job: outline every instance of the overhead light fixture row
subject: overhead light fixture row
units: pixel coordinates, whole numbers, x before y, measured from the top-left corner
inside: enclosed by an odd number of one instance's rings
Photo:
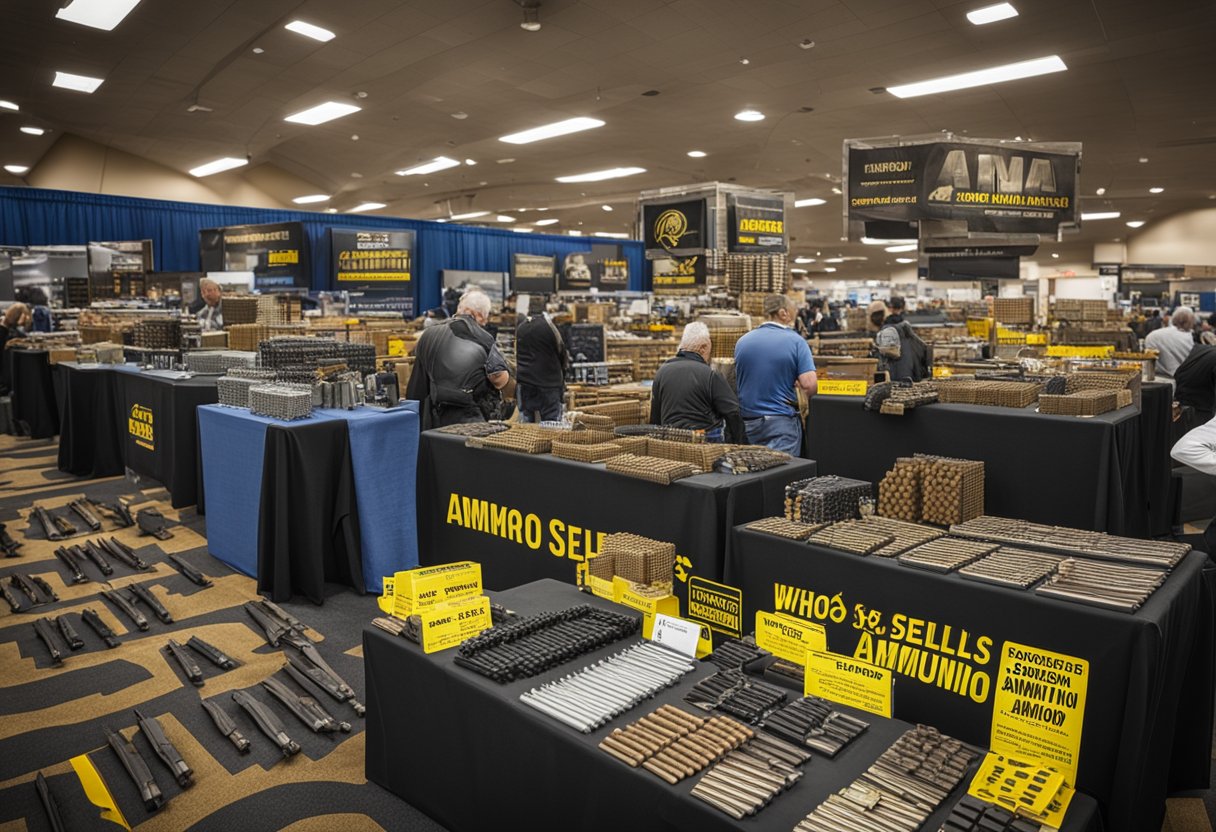
[[[449,219],[454,221],[467,220],[487,216],[489,215],[490,211],[476,211],[453,215]]]
[[[321,42],[328,42],[336,37],[335,33],[322,27],[300,20],[293,20],[284,26],[285,29]]]
[[[364,202],[350,209],[348,213],[359,213],[367,211],[378,210],[385,208],[387,204],[376,202]]]
[[[687,152],[687,155],[692,158],[703,158],[709,155],[705,152],[700,150],[692,150]]]
[[[407,169],[395,171],[398,176],[424,175],[458,166],[462,163],[458,161],[444,156],[440,156],[428,162]]]
[[[628,239],[629,237],[628,233],[615,232],[604,232],[594,232],[594,236],[599,238],[622,239]]]
[[[325,123],[361,110],[361,107],[352,104],[330,101],[321,104],[285,117],[284,121],[314,126]]]
[[[22,126],[20,129],[21,132],[27,134],[27,135],[40,136],[44,134],[45,130],[42,128],[34,126]]]
[[[294,204],[310,204],[328,201],[331,196],[324,194],[312,194],[297,197],[292,200]]]
[[[909,98],[994,84],[1068,70],[1060,56],[1053,55],[1046,57],[983,69],[910,84],[887,87],[889,93],[899,98]]]
[[[112,31],[138,4],[141,0],[73,0],[57,11],[55,17],[58,19],[105,31]]]
[[[819,198],[807,198],[805,199],[795,200],[794,205],[795,208],[819,206],[826,204],[826,200]]]
[[[190,170],[189,173],[194,176],[200,178],[244,166],[248,164],[248,158],[224,157],[199,166]]]
[[[56,71],[52,85],[61,88],[91,94],[102,85],[104,79],[64,72]]]
[[[558,223],[560,219],[556,218],[546,218],[534,221],[533,225],[542,226],[546,226]]]
[[[1145,225],[1145,221],[1141,220],[1134,220],[1126,222],[1127,226],[1134,229],[1137,229]]]
[[[897,259],[896,257],[895,262],[901,264],[910,264],[918,262],[915,258],[910,258],[902,257]]]
[[[735,114],[734,118],[739,121],[752,122],[756,122],[764,120],[765,116],[762,112],[752,109],[745,109]]]
[[[514,144],[525,144],[604,126],[605,122],[599,119],[588,117],[577,117],[537,127],[500,137],[499,141]]]
[[[1163,187],[1151,187],[1148,191],[1152,194],[1158,194],[1163,193],[1164,189]]]
[[[570,183],[593,182],[630,176],[646,172],[646,168],[638,167],[617,167],[608,169],[569,176],[557,177],[556,181],[563,183]]]
[[[968,12],[966,16],[973,25],[984,25],[1019,16],[1016,8],[1006,1],[994,5],[988,6]]]
[[[915,243],[910,244],[906,244],[890,246],[884,248],[884,251],[890,253],[903,253],[917,250],[919,246]]]
[[[1109,211],[1107,212],[1083,212],[1081,215],[1081,221],[1091,221],[1113,219],[1119,219],[1122,213],[1118,211]]]

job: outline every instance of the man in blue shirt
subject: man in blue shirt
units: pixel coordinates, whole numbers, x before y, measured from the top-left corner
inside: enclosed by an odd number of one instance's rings
[[[768,320],[741,338],[736,345],[735,356],[738,398],[748,438],[753,443],[798,456],[802,447],[802,429],[795,386],[811,397],[817,390],[817,378],[814,362],[807,342],[791,328],[797,314],[795,303],[786,295],[768,295],[763,304]]]

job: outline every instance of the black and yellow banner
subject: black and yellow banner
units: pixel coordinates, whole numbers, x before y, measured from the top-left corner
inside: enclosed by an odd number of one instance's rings
[[[643,205],[643,227],[645,244],[647,252],[666,252],[671,255],[692,254],[711,247],[708,237],[706,199],[700,199],[675,203],[649,204]]]
[[[307,288],[310,284],[308,244],[303,224],[298,222],[287,222],[200,230],[200,257],[205,271],[217,271],[254,272],[254,289],[271,289]]]
[[[686,293],[699,291],[706,286],[706,262],[703,253],[686,257],[651,259],[652,275],[652,291],[663,293]]]
[[[332,267],[337,286],[352,293],[352,311],[395,311],[412,318],[415,313],[415,291],[412,273],[415,241],[414,231],[361,230],[330,228]]]
[[[727,200],[729,231],[728,247],[730,251],[781,253],[788,251],[788,238],[785,221],[785,202],[782,196],[764,197],[729,194]]]

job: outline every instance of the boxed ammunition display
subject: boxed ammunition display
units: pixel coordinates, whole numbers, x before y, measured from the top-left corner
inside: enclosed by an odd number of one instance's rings
[[[551,446],[551,452],[553,456],[576,461],[591,463],[602,462],[612,457],[623,453],[621,447],[613,442],[605,442],[590,444],[569,443],[564,441],[554,441]]]
[[[476,423],[465,423],[452,425],[434,429],[438,433],[468,437],[484,437],[512,429],[510,425],[504,422],[478,422]]]
[[[922,518],[923,493],[920,462],[913,458],[897,458],[894,467],[885,474],[878,486],[878,501],[877,510],[879,515],[918,524]]]
[[[932,382],[919,382],[908,384],[886,382],[873,386],[867,393],[864,406],[869,410],[877,409],[882,413],[888,415],[904,415],[907,411],[919,406],[937,402],[939,398],[936,384]]]
[[[226,331],[228,335],[228,345],[230,349],[241,351],[257,351],[259,343],[270,339],[270,331],[267,326],[253,323],[245,324],[231,324],[226,321]]]
[[[609,459],[606,464],[606,470],[666,485],[678,479],[692,476],[696,473],[690,464],[649,456],[639,456],[625,453]]]
[[[752,736],[752,731],[727,717],[702,718],[670,705],[664,705],[657,710],[621,728],[615,729],[598,744],[600,749],[630,766],[645,768],[673,785],[692,775]]]
[[[793,521],[813,524],[852,519],[858,516],[860,500],[871,498],[872,486],[867,482],[829,475],[792,482],[785,487],[785,517]]]
[[[1054,304],[1054,315],[1058,319],[1076,322],[1080,321],[1105,322],[1108,308],[1108,303],[1104,300],[1057,299]]]
[[[1036,583],[1054,572],[1065,556],[1003,546],[991,554],[959,569],[959,574],[965,578],[999,585],[1026,588]]]
[[[945,573],[953,571],[995,551],[999,547],[991,543],[942,537],[916,547],[896,557],[901,564]]]
[[[732,474],[744,474],[762,471],[788,463],[791,458],[788,454],[761,446],[737,446],[728,450],[715,461],[713,467],[716,472]]]
[[[955,536],[1010,544],[1066,554],[1080,554],[1088,557],[1170,569],[1182,560],[1191,549],[1189,544],[1167,541],[1154,541],[1113,536],[1103,533],[1035,523],[1027,521],[985,515],[967,522],[951,526],[950,533]]]
[[[560,432],[553,437],[554,442],[560,442],[564,444],[575,444],[588,445],[601,444],[615,441],[614,434],[610,431],[598,429],[567,429]]]
[[[621,452],[641,456],[647,456],[649,441],[645,436],[615,436],[611,441],[620,448]]]
[[[500,449],[529,454],[538,454],[549,453],[552,449],[554,431],[528,430],[517,426],[505,431],[482,436],[471,436],[466,441],[467,447]]]
[[[612,559],[614,564],[614,575],[635,583],[645,585],[671,583],[676,553],[674,544],[627,533],[615,533],[605,536],[600,549],[601,557],[606,556]]]
[[[727,452],[728,448],[724,444],[671,441],[651,437],[647,441],[647,455],[687,463],[702,471],[709,471],[713,469],[715,461]]]
[[[789,520],[783,517],[770,517],[750,522],[744,527],[754,531],[793,540],[805,540],[818,530],[823,528],[823,525],[813,525]]]
[[[305,418],[311,415],[313,398],[311,386],[281,383],[267,384],[253,385],[249,390],[249,406],[252,413],[288,421]]]
[[[181,348],[181,325],[178,319],[152,319],[138,321],[135,325],[133,331],[133,346],[146,349],[161,350],[177,350]]]
[[[912,458],[900,458],[879,484],[878,514],[910,522],[925,522],[946,525],[982,516],[984,503],[984,463],[980,461],[961,460],[925,455],[918,455]]]
[[[301,338],[283,337],[261,342],[258,347],[261,366],[278,370],[282,378],[285,371],[313,371],[324,365],[345,364],[347,368],[364,376],[376,372],[375,349],[373,345],[317,338]]]
[[[1082,389],[1075,392],[1062,395],[1041,395],[1039,399],[1039,412],[1043,414],[1079,416],[1094,416],[1114,410],[1118,407],[1118,391],[1106,389]],[[1130,401],[1130,390],[1128,394]]]
[[[612,419],[615,426],[621,426],[638,425],[648,417],[649,405],[636,399],[614,401],[582,406],[577,409],[577,413],[595,416],[604,416]]]
[[[1010,381],[989,381],[974,379],[951,378],[937,380],[937,385],[939,401],[946,403],[957,403],[1020,408],[1028,407],[1036,401],[1042,385],[1032,382]]]
[[[257,359],[257,353],[227,350],[213,350],[211,351],[193,351],[184,353],[184,360],[186,369],[193,372],[205,374],[222,374],[233,368],[255,368]]]
[[[807,542],[860,555],[868,555],[895,542],[895,536],[875,528],[869,527],[859,522],[847,521],[831,524],[811,535]]]
[[[225,376],[217,379],[218,404],[225,406],[250,408],[250,391],[253,386],[264,383],[263,381],[229,376]]]
[[[258,323],[258,314],[259,297],[250,295],[223,295],[221,303],[223,318],[225,326],[249,324]]]
[[[864,526],[890,535],[894,538],[893,542],[874,551],[870,554],[881,557],[892,557],[914,547],[941,537],[945,534],[941,530],[926,526],[880,516],[870,516],[858,521]]]
[[[636,425],[618,426],[613,432],[618,436],[643,436],[649,439],[655,439],[671,442],[704,443],[704,432],[662,425],[644,424]]]
[[[994,299],[993,307],[995,319],[1002,324],[1031,325],[1035,323],[1035,298],[1031,296],[1024,296],[1020,297],[999,297]]]

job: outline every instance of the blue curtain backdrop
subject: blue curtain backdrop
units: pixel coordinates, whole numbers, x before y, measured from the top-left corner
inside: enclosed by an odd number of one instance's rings
[[[0,245],[83,245],[91,241],[153,240],[157,271],[199,271],[198,231],[207,228],[275,222],[302,222],[308,237],[312,262],[311,287],[315,290],[334,289],[330,266],[330,227],[416,231],[415,274],[419,312],[439,305],[442,269],[509,272],[512,252],[557,256],[560,260],[570,253],[590,250],[592,244],[619,243],[628,263],[630,290],[643,289],[643,245],[636,241],[615,241],[596,238],[517,233],[493,228],[472,228],[418,220],[190,203],[42,189],[0,187]]]

